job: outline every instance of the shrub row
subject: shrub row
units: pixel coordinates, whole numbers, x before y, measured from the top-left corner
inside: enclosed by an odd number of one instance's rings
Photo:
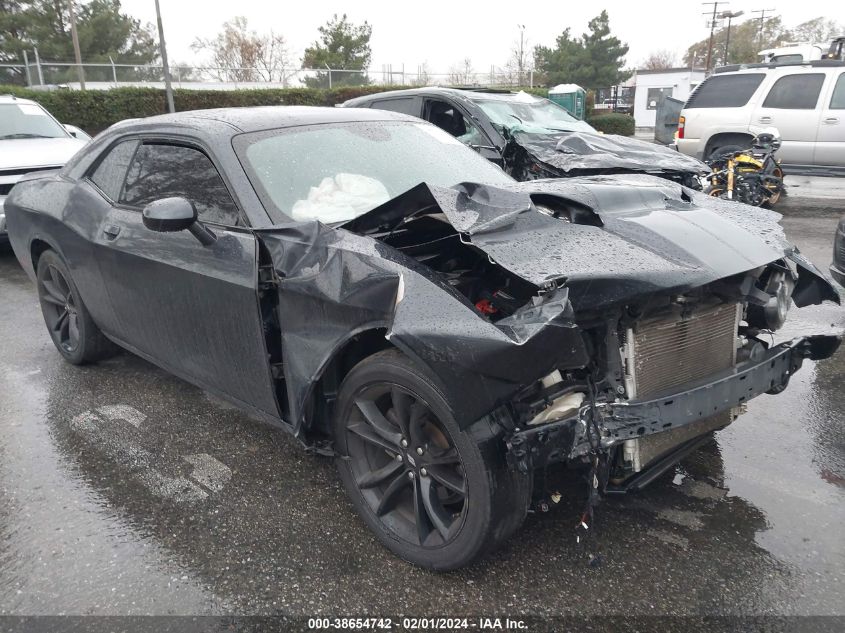
[[[635,118],[629,115],[618,113],[606,113],[592,115],[587,117],[587,122],[599,131],[609,134],[617,134],[625,136],[633,136],[635,132]]]
[[[54,90],[44,91],[18,87],[0,85],[0,94],[12,94],[19,97],[33,100],[41,104],[63,123],[75,125],[93,135],[120,120],[151,116],[166,112],[165,90],[156,88],[124,87],[101,91]],[[279,89],[210,90],[174,89],[174,101],[177,111],[230,107],[273,105],[333,106],[355,97],[393,89],[401,89],[402,86],[363,86],[328,89],[293,88]],[[525,89],[534,94],[545,96],[546,89]]]

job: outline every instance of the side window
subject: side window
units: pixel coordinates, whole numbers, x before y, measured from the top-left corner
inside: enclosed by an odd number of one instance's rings
[[[841,73],[838,78],[834,88],[830,103],[830,109],[845,109],[845,73]]]
[[[483,132],[454,106],[447,102],[433,100],[427,103],[427,112],[426,119],[458,139],[462,143],[469,146],[488,145],[489,142]]]
[[[120,195],[120,191],[130,162],[137,146],[139,141],[134,140],[123,141],[114,146],[101,157],[99,164],[90,175],[89,179],[112,201],[117,201]]]
[[[419,117],[420,115],[419,99],[415,97],[404,97],[400,98],[382,99],[372,102],[371,108],[391,111]]]
[[[763,103],[763,108],[792,109],[815,109],[825,77],[823,73],[813,73],[811,74],[795,74],[782,77],[775,82]]]
[[[128,171],[120,202],[127,205],[140,207],[162,198],[174,196],[184,197],[194,204],[200,220],[230,226],[239,225],[239,213],[225,185],[210,159],[199,150],[179,145],[144,143],[137,150]]]

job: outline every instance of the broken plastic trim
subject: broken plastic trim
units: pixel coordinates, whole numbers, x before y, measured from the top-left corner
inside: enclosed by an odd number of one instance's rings
[[[685,390],[642,401],[601,403],[597,405],[598,423],[601,429],[601,450],[605,451],[627,439],[645,436],[680,427],[728,410],[764,393],[779,393],[802,364],[804,359],[817,360],[829,358],[840,345],[842,337],[838,335],[814,335],[795,339],[771,348],[761,360],[742,363],[711,378],[705,383]],[[577,415],[545,425],[514,433],[507,441],[507,459],[512,468],[525,472],[553,463],[589,454],[596,447],[590,442],[591,406],[583,406]]]

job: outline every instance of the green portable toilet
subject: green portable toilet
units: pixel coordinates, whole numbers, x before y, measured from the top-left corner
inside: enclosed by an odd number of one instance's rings
[[[580,120],[585,119],[586,101],[586,90],[575,84],[560,84],[548,90],[548,98],[568,111],[571,115]]]

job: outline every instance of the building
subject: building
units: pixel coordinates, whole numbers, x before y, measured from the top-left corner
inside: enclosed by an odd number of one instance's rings
[[[634,118],[638,128],[655,128],[656,112],[661,101],[668,96],[685,102],[694,88],[705,79],[706,75],[705,70],[685,68],[671,68],[655,70],[637,70],[635,76]]]

